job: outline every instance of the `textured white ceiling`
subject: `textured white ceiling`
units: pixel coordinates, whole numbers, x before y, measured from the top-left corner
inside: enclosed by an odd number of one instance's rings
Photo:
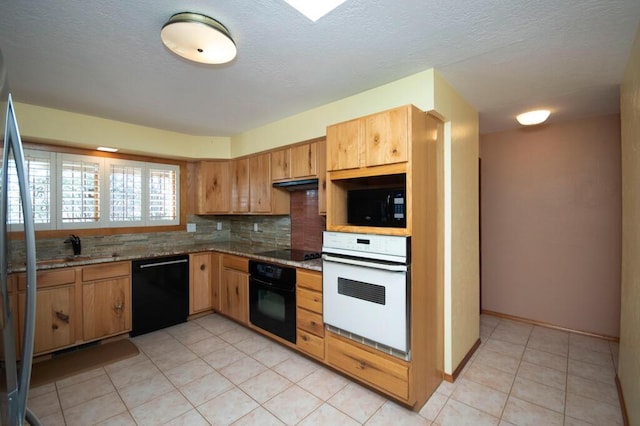
[[[619,86],[640,18],[640,0],[349,0],[314,24],[281,0],[190,0],[179,2],[168,0],[105,0],[98,2],[63,0],[3,0],[0,6],[0,45],[8,65],[11,88],[17,101],[197,135],[230,136],[433,67],[437,69],[480,113],[481,133],[516,127],[515,114],[534,107],[547,107],[553,110],[552,122],[598,114],[613,113],[619,111]],[[240,51],[235,61],[225,65],[201,65],[188,62],[170,53],[160,41],[160,28],[172,14],[184,11],[200,12],[221,21],[230,31]]]

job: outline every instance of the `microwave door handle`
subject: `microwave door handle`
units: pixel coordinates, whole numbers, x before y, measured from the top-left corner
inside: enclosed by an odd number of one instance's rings
[[[363,260],[348,258],[334,256],[327,254],[323,254],[322,258],[324,261],[344,264],[349,265],[356,266],[379,269],[392,272],[407,272],[407,265],[397,264],[390,264],[374,262]]]
[[[392,201],[392,195],[389,193],[386,198],[386,209],[387,223],[391,223],[393,222],[393,218]]]

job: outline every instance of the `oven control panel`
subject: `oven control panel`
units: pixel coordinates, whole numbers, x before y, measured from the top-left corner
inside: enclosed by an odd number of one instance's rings
[[[339,232],[325,231],[323,234],[323,252],[332,252],[335,250],[356,252],[360,254],[383,255],[387,255],[403,257],[408,257],[409,253],[409,237],[372,234],[366,234]]]

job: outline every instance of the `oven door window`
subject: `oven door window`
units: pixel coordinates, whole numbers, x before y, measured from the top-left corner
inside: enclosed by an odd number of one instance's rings
[[[267,285],[262,284],[258,281],[250,278],[249,299],[250,299],[249,310],[250,322],[254,325],[275,335],[294,343],[296,342],[296,310],[295,289],[290,291],[271,287]]]
[[[285,297],[282,295],[264,288],[258,288],[257,303],[257,310],[262,314],[274,320],[282,322],[286,321],[286,311],[285,313],[286,302]]]

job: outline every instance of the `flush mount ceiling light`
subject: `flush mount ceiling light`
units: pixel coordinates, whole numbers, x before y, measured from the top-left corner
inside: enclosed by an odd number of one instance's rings
[[[346,1],[347,0],[330,0],[320,1],[298,0],[286,0],[284,1],[297,10],[309,19],[314,22],[330,12]]]
[[[550,110],[535,110],[519,114],[516,118],[519,123],[523,125],[532,125],[539,124],[543,122],[548,118],[550,114]]]
[[[182,12],[173,15],[161,30],[161,38],[164,44],[172,51],[178,55],[192,61],[208,64],[221,64],[226,63],[234,59],[237,53],[236,46],[226,27],[214,19],[204,15],[188,12]]]

